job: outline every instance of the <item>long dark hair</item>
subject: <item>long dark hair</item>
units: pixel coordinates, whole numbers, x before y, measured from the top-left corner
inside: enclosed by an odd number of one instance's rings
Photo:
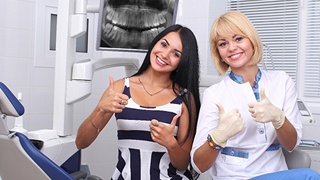
[[[149,47],[148,51],[142,64],[140,68],[137,73],[132,76],[141,75],[150,65],[150,54],[153,48],[158,41],[166,35],[171,32],[177,32],[180,36],[182,43],[182,54],[180,63],[176,70],[171,73],[170,78],[172,82],[172,88],[175,94],[181,97],[183,102],[186,104],[189,114],[189,125],[186,137],[184,138],[184,142],[189,137],[191,133],[194,135],[195,133],[196,127],[194,128],[194,132],[191,132],[192,123],[192,119],[195,118],[195,126],[197,125],[197,121],[200,107],[199,86],[199,66],[200,62],[199,58],[197,41],[192,31],[188,28],[178,24],[176,24],[167,28],[161,32],[154,38]],[[192,101],[194,101],[196,107],[195,112],[192,108]],[[182,89],[175,89],[176,84]],[[194,115],[193,113],[197,113]]]

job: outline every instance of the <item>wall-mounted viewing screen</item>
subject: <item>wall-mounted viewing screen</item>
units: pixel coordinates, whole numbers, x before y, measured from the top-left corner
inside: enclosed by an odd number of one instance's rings
[[[150,43],[157,34],[169,26],[176,23],[176,16],[178,5],[178,0],[138,0],[140,1],[132,0],[101,0],[99,15],[98,31],[97,36],[97,50],[122,51],[146,52]]]

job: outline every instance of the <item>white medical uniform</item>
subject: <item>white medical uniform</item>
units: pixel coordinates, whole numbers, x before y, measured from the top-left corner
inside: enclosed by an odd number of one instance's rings
[[[270,123],[259,123],[254,121],[249,110],[248,103],[256,100],[252,88],[249,83],[240,84],[234,81],[228,75],[218,83],[211,86],[204,91],[198,122],[196,134],[191,153],[191,162],[196,171],[200,172],[193,160],[193,156],[196,150],[207,141],[207,135],[215,129],[218,124],[219,118],[219,112],[215,103],[219,102],[223,105],[225,112],[229,112],[234,108],[238,108],[245,125],[243,130],[227,141],[225,146],[248,152],[248,158],[238,157],[223,154],[219,154],[214,164],[208,171],[213,179],[248,179],[263,174],[288,169],[281,149],[272,151],[266,151],[267,148],[274,143],[277,143],[277,138],[274,126]],[[259,83],[259,89],[264,88],[266,96],[273,105],[283,110],[287,118],[297,130],[297,139],[296,146],[300,143],[302,132],[302,125],[299,116],[299,111],[296,103],[297,97],[295,84],[291,78],[283,71],[269,71],[261,70],[262,75]]]

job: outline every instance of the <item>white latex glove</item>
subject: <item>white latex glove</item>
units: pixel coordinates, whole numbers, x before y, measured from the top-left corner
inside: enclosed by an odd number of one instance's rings
[[[248,104],[249,108],[249,112],[250,112],[254,120],[254,121],[264,123],[272,122],[273,126],[277,129],[278,129],[284,124],[285,116],[282,110],[273,105],[266,96],[265,94],[265,90],[262,88],[260,92],[260,96],[261,100],[260,102],[252,102]]]
[[[220,103],[216,104],[219,110],[219,120],[218,125],[216,129],[210,133],[211,136],[213,141],[218,145],[224,148],[227,140],[237,134],[243,129],[244,125],[244,123],[238,109],[234,108],[230,112],[226,113],[223,107]]]

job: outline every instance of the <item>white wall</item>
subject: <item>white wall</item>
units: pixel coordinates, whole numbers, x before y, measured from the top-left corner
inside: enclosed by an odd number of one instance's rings
[[[23,93],[23,101],[26,111],[24,115],[24,127],[30,131],[42,129],[52,129],[53,122],[54,84],[54,67],[43,67],[35,66],[35,40],[38,32],[36,30],[36,10],[37,0],[0,0],[0,68],[1,66],[0,81],[4,82],[16,95],[19,91]],[[209,56],[208,33],[211,23],[209,17],[209,6],[210,0],[203,0],[199,1],[189,0],[180,0],[178,13],[177,22],[188,27],[193,30],[198,40],[200,57],[202,61],[201,70],[202,75],[208,73],[207,64]],[[112,121],[101,133],[95,142],[88,148],[83,151],[82,162],[88,164],[92,174],[98,175],[104,179],[109,179],[114,169],[117,157],[116,138],[116,124]],[[112,75],[115,80],[125,76],[122,67],[98,71],[94,75],[92,95],[83,101],[75,104],[74,113],[74,124],[73,131],[75,135],[78,127],[94,108],[104,90],[109,85],[108,76]],[[105,53],[104,51],[103,56],[118,56],[123,57],[129,55],[124,53]],[[144,54],[130,54],[130,56],[136,57],[142,60]],[[13,127],[13,118],[8,118],[8,123],[9,129]]]
[[[44,128],[52,128],[53,87],[54,69],[52,68],[37,68],[33,66],[34,58],[35,20],[35,0],[26,0],[22,1],[16,0],[2,0],[0,3],[0,68],[1,66],[0,80],[6,84],[16,95],[19,91],[23,93],[23,103],[26,107],[25,120],[25,126],[28,130],[32,130]]]

